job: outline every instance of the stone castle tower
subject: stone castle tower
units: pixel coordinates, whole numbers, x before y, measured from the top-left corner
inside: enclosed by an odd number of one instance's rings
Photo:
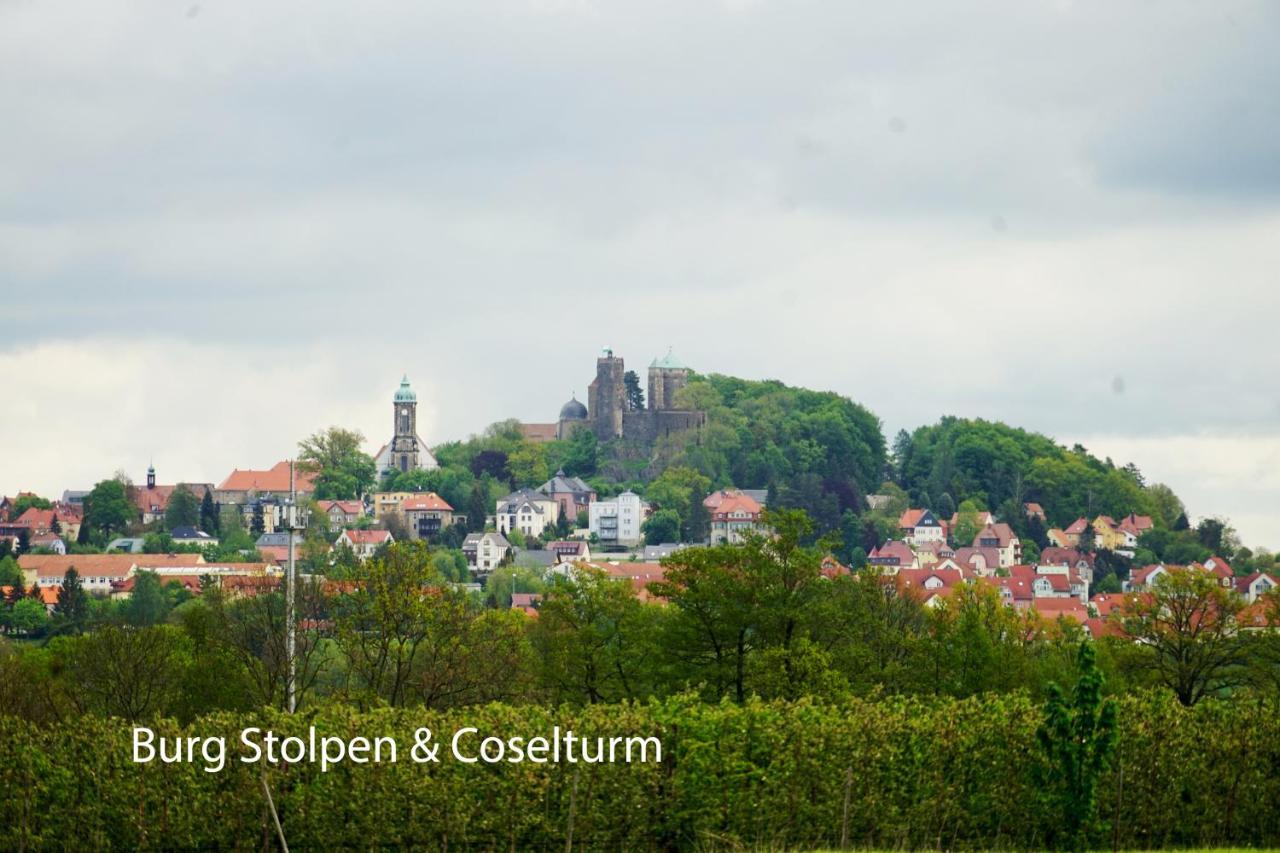
[[[593,429],[600,440],[606,441],[623,436],[623,417],[626,406],[625,381],[625,367],[623,358],[614,356],[612,349],[605,347],[596,363],[596,377],[588,387],[588,411]]]
[[[660,437],[684,430],[700,428],[705,421],[705,412],[679,409],[675,401],[677,392],[688,384],[690,370],[668,351],[667,355],[652,362],[648,370],[647,408],[639,410],[629,410],[625,386],[625,363],[606,346],[596,363],[596,375],[588,387],[588,399],[585,411],[577,400],[571,400],[562,408],[557,426],[557,436],[566,439],[578,425],[589,427],[602,442],[620,438],[650,444]]]

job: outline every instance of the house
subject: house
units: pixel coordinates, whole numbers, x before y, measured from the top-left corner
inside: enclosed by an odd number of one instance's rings
[[[1087,605],[1074,597],[1036,597],[1032,601],[1029,607],[1047,619],[1054,620],[1061,618],[1070,619],[1083,627],[1091,617]]]
[[[763,506],[746,492],[739,490],[721,490],[704,500],[704,504],[710,511],[710,533],[709,540],[712,545],[727,543],[736,544],[743,542],[747,534],[762,532],[761,517]]]
[[[514,531],[518,531],[527,537],[539,537],[547,527],[556,525],[559,515],[560,505],[548,496],[536,490],[524,488],[510,494],[497,502],[495,516],[495,525],[499,533],[506,535]]]
[[[400,506],[400,511],[410,532],[410,538],[415,539],[429,538],[439,534],[443,529],[455,524],[454,508],[434,492],[416,494],[404,500]]]
[[[462,550],[472,571],[486,574],[493,571],[506,557],[512,547],[507,539],[498,532],[470,533],[463,542]]]
[[[927,509],[906,509],[900,517],[898,522],[899,530],[902,540],[912,547],[918,547],[927,543],[945,543],[947,535],[946,527]]]
[[[1047,522],[1047,517],[1043,508],[1039,503],[1033,502],[1026,502],[1022,505],[1027,518],[1037,518],[1042,522]]]
[[[563,470],[558,470],[554,476],[540,487],[539,491],[547,495],[559,504],[560,511],[566,519],[575,524],[580,513],[589,511],[589,504],[597,498],[597,492],[580,478],[567,476]]]
[[[1250,604],[1257,602],[1259,598],[1274,589],[1280,584],[1274,576],[1260,571],[1256,571],[1246,577],[1236,579],[1235,583],[1237,592]]]
[[[557,555],[557,563],[566,561],[585,560],[591,560],[590,544],[581,540],[558,540],[549,543],[546,548]]]
[[[290,496],[290,461],[281,461],[268,470],[235,469],[214,489],[214,501],[242,505],[252,502],[253,498],[271,497],[281,502]],[[295,469],[293,477],[299,500],[308,497],[314,492],[314,476]]]
[[[606,549],[613,547],[632,547],[643,541],[642,525],[645,519],[647,507],[638,495],[628,490],[611,499],[593,501],[589,506],[589,531],[597,537],[602,547]]]
[[[904,542],[895,540],[890,540],[868,553],[868,564],[897,571],[921,568],[915,552]]]
[[[175,545],[194,545],[202,547],[210,545],[217,546],[219,540],[205,532],[190,526],[177,526],[169,533]]]
[[[381,524],[388,515],[399,515],[404,501],[419,493],[408,491],[381,491],[373,493],[371,497],[373,518]]]
[[[980,577],[993,575],[1001,566],[1001,556],[999,548],[993,547],[974,547],[970,546],[956,549],[953,561],[971,571],[976,575]]]
[[[389,531],[378,529],[345,529],[338,536],[334,544],[335,548],[346,546],[350,548],[361,562],[374,555],[378,548],[393,543],[394,539]]]
[[[1081,517],[1072,522],[1064,531],[1065,541],[1058,543],[1061,547],[1079,547],[1081,536],[1090,525],[1089,521],[1085,518]]]
[[[34,550],[36,549],[47,550],[60,555],[66,555],[66,545],[62,538],[55,534],[51,533],[46,533],[31,538],[30,543],[30,547]]]
[[[331,528],[339,528],[356,523],[364,514],[364,507],[362,502],[357,500],[324,500],[318,502],[319,510],[327,516]]]
[[[170,500],[174,492],[181,488],[189,492],[199,501],[203,500],[205,494],[213,489],[212,483],[181,483],[166,485],[158,484],[154,465],[149,465],[146,474],[145,486],[131,487],[129,492],[143,524],[151,524],[163,520]]]
[[[1072,568],[1090,583],[1092,582],[1094,569],[1094,555],[1070,548],[1048,547],[1041,552],[1039,566],[1063,566]]]
[[[998,522],[986,525],[975,537],[972,544],[973,548],[994,548],[998,551],[999,567],[1006,568],[1021,561],[1021,544],[1019,539],[1007,523]]]
[[[935,607],[957,587],[966,582],[968,578],[962,570],[948,569],[908,569],[899,570],[895,579],[901,589],[918,595],[925,606]]]
[[[534,616],[538,616],[538,609],[542,600],[542,595],[535,593],[513,593],[510,609],[516,609],[524,611],[527,615]]]
[[[191,572],[195,567],[205,565],[201,554],[103,554],[43,555],[27,554],[18,558],[20,568],[24,570],[24,581],[29,571],[34,574],[33,583],[41,587],[60,587],[67,570],[74,567],[80,577],[83,588],[90,594],[105,596],[110,594],[112,583],[130,578],[138,569],[180,571]]]
[[[1051,528],[1046,532],[1046,537],[1051,546],[1061,548],[1073,548],[1078,542],[1078,536],[1076,542],[1072,543],[1070,536],[1063,530],[1059,528]]]
[[[1099,514],[1091,524],[1094,534],[1094,540],[1097,547],[1112,551],[1120,551],[1130,549],[1136,544],[1136,537],[1130,537],[1120,530],[1118,524],[1109,516]]]
[[[1131,534],[1135,545],[1138,538],[1154,528],[1152,516],[1144,516],[1131,513],[1119,521],[1118,526],[1121,530]]]

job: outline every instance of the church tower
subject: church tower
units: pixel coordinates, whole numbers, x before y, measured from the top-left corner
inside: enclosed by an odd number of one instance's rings
[[[411,389],[406,374],[395,394],[393,404],[394,428],[393,438],[390,447],[390,465],[401,472],[416,470],[419,466],[419,449],[416,428],[416,393]]]

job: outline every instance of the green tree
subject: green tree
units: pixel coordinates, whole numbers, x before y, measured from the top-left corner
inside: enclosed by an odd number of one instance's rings
[[[1069,700],[1057,684],[1049,684],[1043,721],[1036,733],[1045,763],[1039,775],[1040,788],[1050,805],[1047,835],[1051,844],[1081,850],[1095,845],[1101,828],[1097,824],[1097,787],[1108,766],[1116,741],[1116,706],[1113,700],[1102,698],[1103,676],[1096,666],[1093,645],[1086,641],[1081,644],[1078,655],[1078,678]]]
[[[139,627],[146,627],[159,624],[165,620],[170,608],[169,601],[158,575],[150,571],[139,571],[134,575],[132,593],[125,607],[125,616],[130,624]]]
[[[642,527],[646,544],[653,545],[679,541],[681,533],[680,517],[673,509],[661,509],[654,513],[643,523]]]
[[[200,503],[199,520],[199,528],[217,538],[221,532],[221,522],[219,506],[213,501],[213,491],[207,488]]]
[[[299,443],[298,470],[313,475],[315,486],[314,494],[317,499],[354,499],[368,491],[377,480],[375,461],[361,450],[365,438],[360,432],[335,426],[314,434]]]
[[[91,528],[106,537],[127,532],[127,528],[137,515],[136,509],[129,496],[128,486],[119,479],[100,480],[85,498],[84,522]]]
[[[7,621],[11,630],[21,634],[40,634],[48,625],[48,614],[44,605],[38,600],[28,597],[24,597],[13,603],[7,617]]]
[[[29,553],[31,548],[31,537],[30,530],[24,527],[20,529],[16,538],[16,553],[20,556]]]
[[[84,629],[89,615],[88,595],[83,588],[78,571],[73,567],[69,567],[65,573],[53,612],[56,621],[60,630],[78,633]]]
[[[1214,576],[1195,569],[1175,569],[1159,574],[1145,594],[1128,599],[1121,610],[1123,631],[1145,652],[1159,681],[1173,691],[1183,705],[1192,706],[1205,697],[1243,684],[1247,680],[1245,645],[1242,641],[1236,617],[1244,604],[1241,598],[1218,584]]]
[[[549,469],[545,447],[541,444],[525,441],[508,455],[507,465],[513,484],[517,487],[537,487],[546,481],[549,475]]]
[[[634,411],[642,411],[645,406],[645,396],[638,376],[635,371],[628,370],[624,375],[624,390],[627,409]]]
[[[200,514],[201,506],[199,501],[187,486],[179,485],[171,494],[167,503],[165,513],[165,529],[170,530],[183,526],[197,527],[200,523]]]
[[[33,507],[37,509],[46,510],[52,508],[52,503],[47,499],[30,493],[17,496],[14,501],[7,520],[11,521],[15,521],[29,509]]]
[[[580,426],[573,430],[567,442],[562,464],[565,471],[572,476],[589,477],[597,473],[599,462],[599,442],[593,430]]]
[[[696,469],[685,466],[674,466],[666,469],[645,487],[645,499],[660,510],[673,510],[678,519],[679,536],[661,541],[701,541],[706,538],[709,516],[702,502],[710,492],[711,480]]]
[[[602,570],[585,567],[575,571],[573,579],[557,577],[545,591],[532,630],[532,642],[542,664],[542,678],[556,700],[593,703],[646,698],[653,690],[648,664],[655,656],[652,613],[638,601],[629,581],[612,579]]]

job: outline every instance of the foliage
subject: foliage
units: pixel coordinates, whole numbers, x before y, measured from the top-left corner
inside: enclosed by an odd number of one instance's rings
[[[129,494],[129,487],[119,479],[110,479],[98,482],[85,498],[84,525],[108,539],[113,535],[125,533],[137,513]]]
[[[1117,467],[1109,460],[1098,460],[1081,447],[1063,448],[1045,436],[1001,424],[980,420],[945,417],[938,424],[917,428],[907,439],[895,441],[895,460],[898,482],[917,502],[925,495],[943,496],[961,502],[972,498],[993,509],[1009,501],[1014,508],[1029,500],[1042,504],[1052,526],[1062,527],[1081,516],[1092,518],[1101,513],[1119,518],[1132,512],[1153,516],[1161,527],[1168,523],[1163,513],[1178,501],[1165,486],[1146,487],[1135,467]],[[1023,514],[1003,513],[1011,524]]]
[[[183,526],[198,527],[201,521],[201,503],[186,485],[180,485],[172,492],[166,505],[164,525],[166,529],[171,531],[176,528]]]
[[[1049,684],[1044,721],[1037,731],[1037,738],[1048,767],[1042,778],[1042,789],[1050,805],[1047,837],[1051,842],[1081,850],[1096,842],[1097,788],[1102,775],[1106,770],[1116,742],[1116,702],[1101,697],[1103,679],[1096,666],[1094,649],[1086,642],[1081,645],[1078,657],[1079,675],[1069,701],[1057,684]]]
[[[549,709],[492,704],[464,709],[359,709],[332,703],[296,716],[262,710],[209,715],[185,728],[165,719],[150,722],[159,737],[222,736],[232,745],[247,726],[305,739],[312,725],[321,736],[388,735],[401,744],[396,763],[278,766],[240,763],[234,751],[222,772],[205,773],[202,762],[133,764],[128,726],[92,715],[40,724],[0,716],[0,789],[7,792],[3,845],[8,848],[134,849],[262,847],[275,831],[261,803],[264,781],[271,792],[291,848],[393,848],[806,849],[856,846],[871,849],[1042,849],[1048,842],[1034,760],[1043,713],[1026,696],[987,696],[962,700],[891,698],[825,704],[804,700],[702,706],[683,695],[644,704],[605,704]],[[1243,702],[1205,702],[1191,710],[1148,693],[1117,702],[1118,749],[1098,781],[1099,820],[1115,827],[1106,844],[1122,849],[1223,846],[1274,847],[1280,840],[1280,818],[1273,805],[1280,795],[1280,723],[1272,710]],[[448,734],[466,725],[485,733],[546,735],[554,726],[588,736],[656,736],[664,746],[661,762],[462,765],[443,752],[440,764],[415,765],[408,754],[415,728]],[[1,657],[0,696],[26,670]]]
[[[360,432],[337,427],[331,427],[310,436],[299,443],[298,471],[314,475],[314,496],[318,499],[354,499],[368,491],[376,480],[376,469],[374,460],[360,449],[365,439]]]

